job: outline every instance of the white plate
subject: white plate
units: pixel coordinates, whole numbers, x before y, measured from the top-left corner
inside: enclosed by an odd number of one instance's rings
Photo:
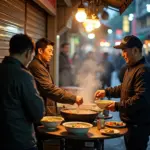
[[[106,131],[108,128],[104,129],[102,129],[100,130],[101,134],[108,135],[115,135],[120,133],[120,131],[116,129],[110,129],[114,131],[113,133],[106,132]]]
[[[105,122],[105,124],[107,127],[116,128],[122,128],[126,127],[126,124],[122,122],[124,124],[122,125],[112,125],[109,123],[116,123],[114,122],[119,123],[121,122],[119,121],[107,121],[109,122]]]

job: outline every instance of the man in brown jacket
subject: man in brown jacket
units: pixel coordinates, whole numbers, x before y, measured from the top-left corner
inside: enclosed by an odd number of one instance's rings
[[[52,59],[53,53],[53,47],[54,43],[47,40],[48,39],[42,38],[43,39],[39,39],[36,43],[35,53],[35,57],[29,65],[28,67],[30,71],[34,77],[39,91],[41,96],[44,98],[45,102],[46,112],[48,116],[50,110],[49,107],[47,98],[48,98],[55,102],[71,104],[77,103],[75,104],[80,105],[83,103],[83,98],[80,96],[76,96],[56,86],[53,82],[53,80],[48,70],[47,71],[47,66],[51,59]]]

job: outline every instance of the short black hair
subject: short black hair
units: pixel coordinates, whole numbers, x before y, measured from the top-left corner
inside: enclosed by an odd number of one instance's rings
[[[38,53],[38,49],[40,48],[44,49],[48,46],[46,45],[50,45],[54,46],[54,42],[51,41],[45,38],[43,38],[39,39],[36,43],[35,50],[35,55],[39,54]]]
[[[70,44],[66,42],[61,44],[61,48],[63,48],[68,45]]]
[[[17,34],[13,36],[10,40],[9,45],[9,49],[10,55],[18,54],[22,54],[26,51],[31,51],[31,53],[34,49],[34,44],[32,40],[28,35],[24,34]]]

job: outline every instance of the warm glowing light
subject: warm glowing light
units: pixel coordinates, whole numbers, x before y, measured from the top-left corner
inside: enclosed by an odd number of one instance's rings
[[[110,47],[110,43],[109,42],[105,42],[105,47]]]
[[[88,38],[90,39],[94,39],[95,38],[95,34],[94,33],[90,33],[89,35],[88,33]]]
[[[145,43],[143,46],[146,50],[147,47]]]
[[[93,20],[94,22],[94,28],[99,28],[101,25],[99,20],[97,19]]]
[[[94,30],[93,21],[92,19],[86,19],[83,24],[87,32],[90,32]]]
[[[86,31],[89,32],[93,31],[94,29],[92,24],[87,24],[85,27]]]
[[[102,42],[104,41],[100,42],[100,46],[103,47],[110,47],[111,44],[108,42]]]
[[[84,8],[78,8],[78,10],[75,16],[77,21],[80,22],[84,22],[86,20],[87,16],[87,15]]]
[[[94,28],[99,28],[101,24],[100,23],[99,18],[96,16],[98,15],[92,14],[92,20]]]
[[[102,47],[105,46],[105,42],[100,42],[100,46]]]

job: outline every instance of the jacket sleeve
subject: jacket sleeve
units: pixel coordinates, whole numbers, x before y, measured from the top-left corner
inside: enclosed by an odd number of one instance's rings
[[[109,87],[105,89],[106,95],[106,96],[111,98],[112,97],[116,98],[120,98],[121,94],[121,89],[122,85],[118,85],[120,86],[110,87]]]
[[[42,94],[43,95],[49,98],[54,101],[61,103],[74,104],[76,100],[76,96],[56,86],[50,81],[50,77],[49,73],[45,71],[42,67],[38,66],[39,67],[34,67],[30,68],[30,70],[34,77],[37,83],[37,85],[39,88],[39,90]]]
[[[116,103],[116,107],[117,107],[119,111],[124,112],[129,112],[127,113],[132,114],[141,109],[142,109],[146,108],[150,106],[150,102],[149,97],[150,89],[149,84],[150,86],[150,71],[145,68],[143,68],[139,70],[135,78],[133,79],[135,80],[134,85],[134,94],[131,98],[130,96],[127,100],[125,100],[121,103]]]
[[[35,82],[32,76],[30,75],[25,75],[27,76],[23,78],[24,82],[21,82],[21,94],[23,106],[24,109],[31,121],[36,122],[40,121],[40,120],[43,116],[45,112],[44,107],[43,99],[40,97],[35,85]]]

